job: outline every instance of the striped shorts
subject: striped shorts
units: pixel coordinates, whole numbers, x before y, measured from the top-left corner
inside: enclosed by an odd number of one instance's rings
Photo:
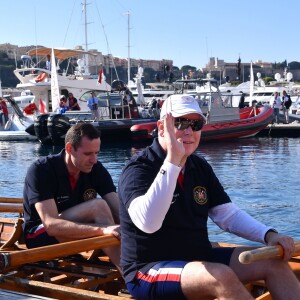
[[[133,281],[127,283],[127,288],[130,293],[135,299],[144,300],[182,300],[186,299],[181,288],[181,276],[183,268],[190,262],[184,261],[161,261],[151,267],[148,271],[144,272],[138,271]],[[220,263],[227,265],[229,265],[231,256],[235,248],[224,248],[212,248],[212,258],[211,262]]]
[[[50,236],[49,236],[44,227],[43,224],[40,224],[40,225],[33,227],[30,231],[30,232],[25,235],[25,241],[27,248],[33,248],[50,245],[60,243],[54,237]]]

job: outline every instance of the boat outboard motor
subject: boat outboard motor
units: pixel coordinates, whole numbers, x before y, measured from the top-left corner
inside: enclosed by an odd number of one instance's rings
[[[56,145],[63,145],[64,143],[64,139],[67,132],[71,125],[70,126],[69,118],[66,116],[62,114],[55,114],[49,116],[47,124],[48,131],[53,144]]]
[[[51,144],[52,142],[49,135],[47,128],[47,120],[49,116],[49,114],[42,114],[38,116],[34,122],[34,128],[35,134],[38,140],[43,144]]]
[[[34,127],[34,123],[30,125],[24,130],[27,132],[27,133],[33,136],[37,135],[35,133]]]

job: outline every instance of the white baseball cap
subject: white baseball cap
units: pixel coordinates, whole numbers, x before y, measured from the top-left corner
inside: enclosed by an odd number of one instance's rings
[[[206,124],[206,118],[203,114],[199,105],[195,98],[189,95],[183,94],[176,94],[168,97],[164,102],[162,106],[160,115],[160,119],[163,119],[165,117],[166,113],[171,112],[173,117],[181,117],[188,114],[195,113],[199,114],[203,119]]]

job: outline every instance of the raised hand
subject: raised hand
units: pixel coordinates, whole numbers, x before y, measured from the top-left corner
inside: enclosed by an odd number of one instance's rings
[[[174,118],[171,113],[167,113],[164,120],[164,136],[167,149],[167,155],[166,159],[170,162],[175,165],[179,165],[182,161],[185,155],[185,149],[181,138],[177,138],[176,135],[174,124]]]

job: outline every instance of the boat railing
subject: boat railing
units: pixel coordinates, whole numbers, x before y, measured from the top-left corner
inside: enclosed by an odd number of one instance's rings
[[[47,79],[46,77],[47,81],[50,74],[51,74],[50,71],[42,68],[22,68],[20,69],[16,69],[14,72],[16,76],[20,81],[22,84],[31,83],[36,83],[36,80],[39,75],[44,73],[48,74]]]

